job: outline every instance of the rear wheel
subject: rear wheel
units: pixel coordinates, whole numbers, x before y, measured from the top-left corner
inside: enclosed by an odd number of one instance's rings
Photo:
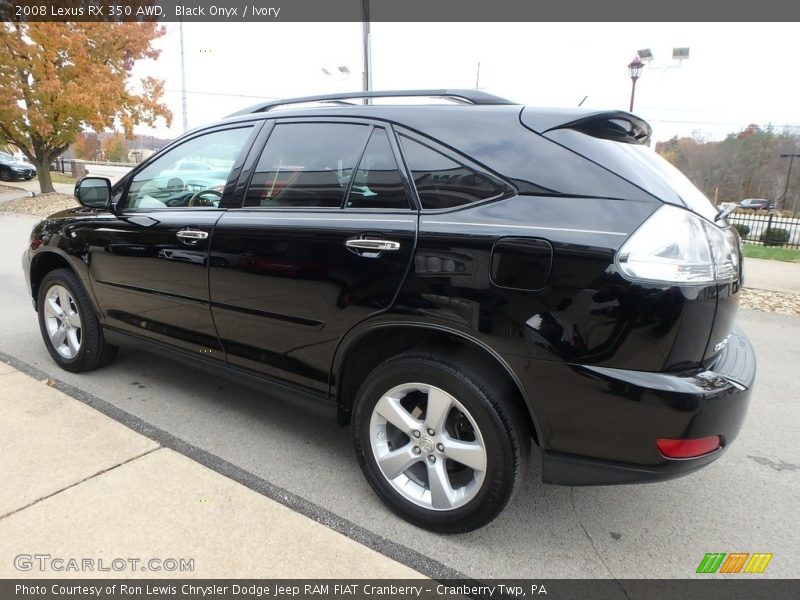
[[[101,327],[88,297],[81,283],[73,273],[66,269],[57,269],[47,274],[39,287],[37,306],[40,329],[48,352],[61,367],[68,371],[79,372],[91,370],[109,363],[116,356],[117,348],[105,342]]]
[[[11,181],[12,177],[11,173],[8,169],[2,168],[4,169],[0,169],[0,181],[7,181],[5,182]]]
[[[416,525],[430,530],[451,533],[469,531],[485,525],[500,513],[511,497],[524,471],[529,443],[526,419],[519,416],[506,383],[482,376],[479,371],[442,354],[413,352],[390,359],[376,368],[365,381],[358,395],[354,418],[354,442],[362,469],[375,491],[395,512]]]

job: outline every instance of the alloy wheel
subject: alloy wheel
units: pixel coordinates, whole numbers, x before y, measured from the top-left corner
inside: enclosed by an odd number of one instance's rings
[[[60,285],[53,285],[47,292],[43,308],[44,312],[46,328],[52,346],[61,356],[67,359],[74,359],[80,351],[82,339],[81,319],[74,299],[68,290]]]
[[[370,419],[370,445],[379,470],[395,490],[405,499],[424,508],[440,511],[454,510],[470,502],[480,490],[486,474],[487,458],[485,443],[475,420],[457,399],[442,389],[422,383],[409,383],[394,387],[384,394],[376,404]]]

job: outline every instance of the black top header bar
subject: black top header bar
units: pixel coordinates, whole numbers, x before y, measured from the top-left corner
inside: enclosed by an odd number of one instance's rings
[[[671,0],[667,2],[643,2],[635,0],[333,0],[154,0],[0,0],[0,21],[112,21],[215,22],[362,22],[367,5],[370,22],[541,22],[554,21],[595,22],[691,21],[695,22],[780,21],[800,21],[800,3],[783,0],[761,0],[757,3],[727,2],[720,0]],[[609,32],[613,36],[627,35],[624,30]]]

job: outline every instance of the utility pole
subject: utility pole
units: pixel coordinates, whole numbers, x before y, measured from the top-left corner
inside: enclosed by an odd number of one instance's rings
[[[781,154],[781,158],[790,158],[789,168],[787,174],[786,184],[783,196],[784,209],[786,208],[785,205],[787,197],[793,161],[794,157],[800,157],[800,154],[792,153],[785,153]],[[792,216],[794,217],[796,208],[797,200],[796,195],[792,207]]]
[[[181,90],[182,112],[182,117],[183,133],[188,130],[187,100],[186,93],[185,57],[184,48],[183,24],[181,19],[179,24],[180,36],[180,49],[181,71]]]
[[[362,26],[363,44],[363,91],[368,92],[372,90],[371,71],[371,59],[369,7],[369,0],[363,0],[363,22]],[[369,104],[369,98],[364,98],[364,104]]]

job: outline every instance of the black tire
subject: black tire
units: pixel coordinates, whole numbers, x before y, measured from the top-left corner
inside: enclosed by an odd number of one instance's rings
[[[355,449],[361,467],[367,479],[380,498],[401,517],[422,528],[440,533],[456,533],[474,530],[492,521],[508,503],[526,470],[530,446],[530,434],[527,417],[520,409],[513,392],[505,381],[485,375],[486,369],[442,352],[414,351],[384,361],[364,380],[355,402],[353,428]],[[418,384],[435,387],[461,404],[448,409],[447,435],[452,436],[453,420],[458,421],[456,436],[472,444],[482,445],[485,451],[485,470],[471,469],[448,457],[446,450],[431,459],[430,441],[446,441],[440,437],[431,437],[424,427],[422,439],[400,433],[394,426],[377,424],[387,422],[376,408],[386,393],[392,390],[403,390]],[[473,491],[464,494],[463,505],[440,504],[438,509],[434,508],[429,475],[438,458],[446,475],[450,492],[455,488],[454,479],[460,476],[464,491],[471,485]],[[409,442],[414,455],[426,457],[416,464],[391,481],[378,464],[376,453],[405,450]],[[420,401],[422,391],[411,392],[401,401],[409,406],[424,401],[424,412],[417,404],[416,413],[423,423],[427,418],[428,400]],[[409,498],[408,488],[424,494],[415,501]],[[426,484],[431,506],[422,506]],[[391,435],[398,440],[394,446],[388,441]],[[466,439],[458,433],[466,430]],[[471,432],[474,424],[479,433]],[[476,481],[482,471],[481,482]]]
[[[40,283],[37,299],[37,308],[40,330],[48,352],[60,367],[70,372],[83,372],[92,370],[109,364],[116,355],[118,348],[106,342],[92,304],[81,282],[73,272],[67,269],[57,269],[48,273]],[[45,305],[51,292],[57,290],[57,285],[66,290],[71,298],[67,303],[70,312],[77,313],[80,322],[76,336],[79,344],[73,357],[63,354],[73,349],[59,345],[60,351],[51,337],[49,326],[55,324],[66,327],[67,319],[60,319],[47,312]],[[64,303],[59,301],[59,306]]]
[[[4,169],[0,169],[0,181],[4,181],[7,182],[12,180],[12,176],[10,171],[8,169],[2,168]]]

